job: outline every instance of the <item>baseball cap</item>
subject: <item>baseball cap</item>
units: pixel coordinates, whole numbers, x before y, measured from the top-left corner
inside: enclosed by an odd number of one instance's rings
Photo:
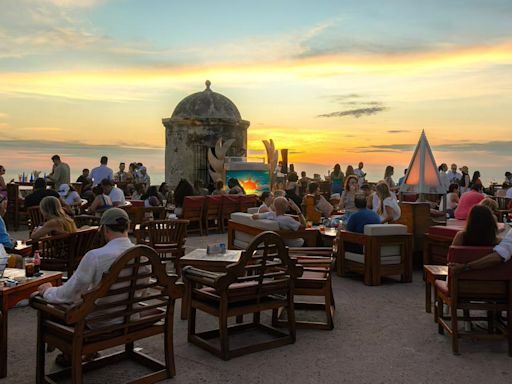
[[[118,208],[114,207],[105,211],[102,216],[100,220],[100,225],[116,225],[123,224],[130,221],[128,215],[125,210]]]

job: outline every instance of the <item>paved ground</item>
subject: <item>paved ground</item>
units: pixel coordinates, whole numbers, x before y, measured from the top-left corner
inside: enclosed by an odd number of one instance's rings
[[[390,280],[378,287],[366,287],[359,278],[333,278],[334,292],[337,309],[334,331],[298,330],[296,344],[224,361],[186,342],[186,322],[175,316],[175,351],[177,374],[169,383],[309,383],[410,383],[440,382],[445,383],[512,383],[512,359],[507,356],[505,342],[489,342],[462,340],[460,346],[461,356],[452,356],[449,338],[438,334],[432,315],[424,313],[424,288],[420,272],[415,272],[413,284],[401,284]],[[36,313],[29,306],[10,310],[9,339],[9,375],[1,383],[35,383]],[[124,383],[145,370],[132,364],[124,364],[85,378],[88,383]],[[163,359],[162,337],[155,337],[139,343],[143,351],[159,359]],[[205,246],[207,238],[190,238],[188,244],[192,247]],[[213,319],[199,315],[200,326],[205,328],[214,324]],[[54,368],[53,360],[55,352],[48,355],[48,369]],[[207,241],[213,241],[223,236],[210,236]]]

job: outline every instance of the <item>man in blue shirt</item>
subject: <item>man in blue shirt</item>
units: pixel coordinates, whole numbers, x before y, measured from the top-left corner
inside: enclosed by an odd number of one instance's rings
[[[350,216],[346,225],[346,230],[359,233],[364,233],[364,226],[367,224],[380,224],[380,219],[378,215],[374,211],[367,208],[367,200],[365,194],[357,194],[355,197],[355,207],[357,208],[357,212],[354,213]]]
[[[102,156],[100,160],[100,166],[92,169],[90,175],[93,182],[93,187],[100,184],[104,179],[113,180],[113,173],[112,169],[107,166],[108,160],[107,156]]]

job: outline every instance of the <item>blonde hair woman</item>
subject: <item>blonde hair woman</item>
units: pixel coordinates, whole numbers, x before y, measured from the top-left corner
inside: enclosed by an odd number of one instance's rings
[[[77,228],[73,220],[65,213],[59,200],[56,197],[48,196],[42,199],[39,206],[42,214],[46,221],[42,226],[34,230],[31,235],[31,239],[37,240],[47,235],[55,235],[69,233],[73,233],[77,231]]]
[[[388,185],[383,180],[377,184],[375,193],[373,201],[373,210],[379,215],[381,219],[381,223],[386,223],[398,220],[401,215],[401,210],[395,197],[391,193]]]

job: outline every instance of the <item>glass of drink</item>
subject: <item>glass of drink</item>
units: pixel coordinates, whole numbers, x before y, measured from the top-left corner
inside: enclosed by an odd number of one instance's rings
[[[306,224],[306,228],[310,229],[311,227],[312,229],[313,225],[312,221],[307,221]]]
[[[320,225],[319,228],[320,233],[325,233],[325,227],[324,225]]]
[[[32,258],[26,258],[25,261],[25,274],[27,278],[30,278],[34,276],[34,259]]]

